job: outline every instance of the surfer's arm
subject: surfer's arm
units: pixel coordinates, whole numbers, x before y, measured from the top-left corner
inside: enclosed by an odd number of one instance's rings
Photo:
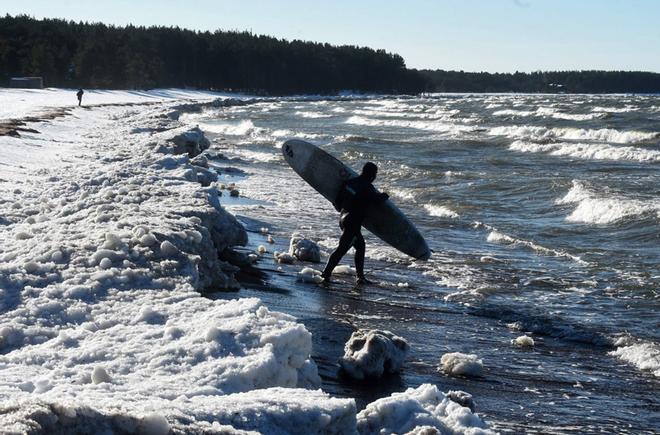
[[[383,193],[376,190],[373,186],[373,185],[369,187],[368,194],[368,201],[374,204],[379,204],[386,201],[389,197],[388,193]]]

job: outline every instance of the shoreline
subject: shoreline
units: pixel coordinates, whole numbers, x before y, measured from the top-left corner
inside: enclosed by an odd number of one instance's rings
[[[76,430],[82,428],[169,433],[194,430],[217,433],[234,429],[293,432],[299,427],[315,427],[318,432],[354,433],[356,423],[381,419],[379,412],[357,417],[354,400],[333,398],[320,390],[299,388],[319,385],[316,366],[310,358],[312,335],[291,316],[272,311],[257,299],[243,297],[229,301],[210,300],[199,293],[203,288],[234,288],[237,267],[218,258],[224,249],[247,242],[244,231],[220,203],[212,171],[204,168],[203,158],[196,163],[184,154],[209,145],[201,132],[178,122],[168,116],[176,104],[162,103],[163,108],[140,113],[115,105],[96,107],[80,120],[65,116],[63,124],[42,124],[41,141],[55,134],[82,134],[90,128],[90,142],[72,146],[86,163],[72,172],[73,165],[65,159],[41,169],[34,180],[21,180],[17,174],[30,170],[19,165],[13,180],[3,180],[1,190],[15,190],[2,204],[10,209],[1,228],[8,243],[0,247],[2,262],[3,311],[0,315],[1,369],[0,397],[4,397],[0,423],[14,431]],[[461,429],[460,417],[470,412],[439,393],[414,399],[445,405],[433,418]],[[34,208],[23,206],[25,201],[44,205]]]

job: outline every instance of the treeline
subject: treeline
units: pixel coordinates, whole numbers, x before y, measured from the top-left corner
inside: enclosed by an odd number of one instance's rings
[[[43,76],[45,86],[123,89],[141,89],[161,87],[187,87],[266,94],[287,94],[308,93],[333,94],[343,90],[389,93],[451,92],[505,92],[626,93],[660,93],[660,74],[647,72],[571,71],[520,73],[497,73],[407,69],[403,57],[382,50],[353,46],[339,46],[294,40],[290,41],[243,32],[197,32],[175,27],[120,27],[55,19],[36,20],[28,16],[0,16],[0,86],[6,85],[12,76]]]
[[[434,70],[420,70],[427,83],[425,88],[429,92],[509,92],[532,93],[660,93],[660,74],[648,72],[598,71],[565,71],[520,73],[503,73],[473,72]]]
[[[121,88],[189,87],[277,94],[312,93],[335,93],[342,90],[373,92],[416,93],[424,89],[425,83],[420,74],[407,69],[402,56],[364,47],[344,46],[298,41],[289,41],[243,32],[198,32],[172,27],[118,27],[95,23],[79,23],[57,19],[37,20],[27,16],[6,16],[0,19],[0,80],[6,84],[11,76],[42,76],[47,87]]]

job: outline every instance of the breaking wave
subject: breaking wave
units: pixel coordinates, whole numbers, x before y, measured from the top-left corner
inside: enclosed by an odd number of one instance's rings
[[[621,131],[606,128],[600,129],[558,128],[551,128],[536,126],[502,126],[489,129],[489,134],[499,136],[504,136],[515,139],[519,139],[541,141],[545,141],[554,139],[577,140],[585,140],[612,143],[628,144],[633,143],[652,141],[660,138],[660,133],[656,132],[628,131]]]
[[[591,143],[573,143],[565,142],[546,144],[517,140],[512,143],[509,147],[510,150],[530,153],[546,153],[555,156],[567,156],[581,159],[596,160],[626,160],[644,162],[660,162],[660,151],[639,148],[627,146],[614,146],[605,144]]]
[[[516,247],[524,247],[538,254],[554,257],[562,257],[567,258],[582,264],[586,264],[586,262],[579,257],[568,253],[564,251],[548,248],[529,241],[516,238],[503,233],[491,226],[477,221],[474,226],[477,228],[485,228],[490,230],[486,240],[487,242]]]
[[[609,224],[626,219],[652,214],[660,218],[660,201],[643,201],[624,198],[618,198],[615,196],[608,196],[604,197],[596,194],[579,181],[573,180],[573,187],[569,190],[565,196],[555,201],[556,204],[578,204],[575,209],[565,220],[572,222],[591,224]]]
[[[620,347],[609,353],[613,355],[643,371],[649,371],[656,377],[660,377],[660,346],[654,343],[646,342],[642,342],[634,344]]]
[[[413,129],[437,132],[456,135],[467,132],[473,132],[478,129],[474,126],[446,123],[423,121],[393,120],[395,119],[384,120],[362,117],[364,116],[352,116],[346,120],[347,124],[382,127],[388,127],[409,128]]]
[[[439,217],[451,218],[455,219],[459,217],[458,213],[455,212],[447,207],[441,205],[429,204],[425,204],[424,207],[427,211],[430,216]]]

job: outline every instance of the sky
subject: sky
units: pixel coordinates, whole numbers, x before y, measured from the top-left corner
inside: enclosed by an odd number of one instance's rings
[[[197,30],[245,30],[281,38],[366,46],[400,54],[412,68],[499,72],[590,69],[660,71],[660,0],[278,0],[22,0],[18,1],[0,0],[0,14],[26,14],[39,18],[47,17],[120,24],[177,26]]]

